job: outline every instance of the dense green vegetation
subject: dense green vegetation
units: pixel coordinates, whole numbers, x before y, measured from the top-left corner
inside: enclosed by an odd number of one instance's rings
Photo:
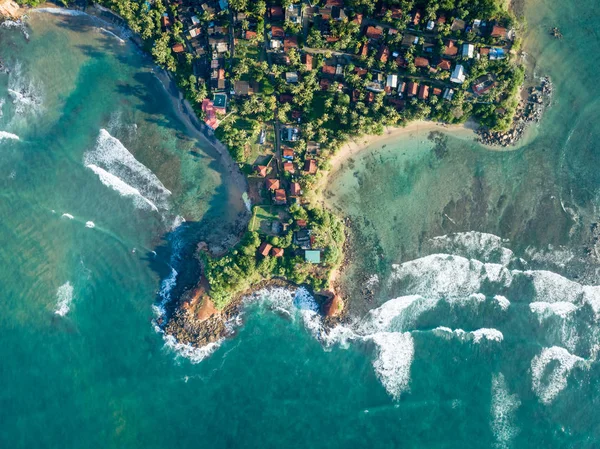
[[[198,253],[205,269],[205,274],[210,286],[210,295],[218,309],[224,307],[236,293],[244,292],[262,280],[275,277],[284,278],[297,284],[305,284],[315,290],[325,289],[331,270],[340,263],[345,236],[342,222],[334,215],[322,208],[304,208],[300,206],[291,206],[290,211],[293,219],[307,219],[311,224],[311,231],[315,238],[315,245],[326,249],[323,254],[322,263],[318,266],[306,264],[300,248],[293,244],[293,232],[299,230],[298,226],[292,227],[284,236],[272,236],[262,240],[285,250],[285,257],[278,258],[270,256],[263,257],[257,254],[262,238],[257,231],[248,231],[240,243],[223,257],[213,258],[203,252]]]

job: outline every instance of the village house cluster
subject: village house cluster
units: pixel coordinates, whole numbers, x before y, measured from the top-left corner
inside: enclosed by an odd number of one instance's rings
[[[311,192],[331,153],[330,141],[364,131],[358,127],[369,117],[373,126],[395,115],[394,123],[427,117],[443,121],[466,120],[465,115],[485,106],[498,116],[509,113],[501,102],[509,100],[510,94],[499,89],[509,84],[501,78],[516,38],[510,20],[471,17],[459,18],[447,13],[428,17],[423,9],[404,11],[379,0],[373,14],[366,14],[341,0],[322,0],[318,7],[306,1],[277,3],[207,0],[196,3],[176,0],[175,7],[161,19],[163,30],[170,30],[176,22],[182,24],[184,40],[172,44],[171,49],[178,59],[191,61],[195,82],[206,94],[201,103],[202,119],[230,149],[238,148],[235,157],[248,174],[251,198],[255,208],[249,231],[259,232],[261,242],[256,256],[279,258],[300,256],[309,264],[322,265],[328,243],[301,210],[310,203],[305,194]]]

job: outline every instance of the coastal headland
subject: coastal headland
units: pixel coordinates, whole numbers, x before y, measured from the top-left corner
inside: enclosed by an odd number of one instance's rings
[[[300,2],[249,3],[244,1],[192,3],[160,1],[144,5],[126,0],[104,0],[85,10],[103,18],[107,7],[133,31],[132,41],[151,54],[161,69],[155,72],[172,99],[174,109],[198,139],[218,152],[239,194],[245,194],[251,207],[237,244],[225,251],[217,251],[207,242],[199,242],[196,255],[202,268],[201,279],[171,305],[169,316],[157,324],[179,342],[200,346],[230,334],[225,323],[237,314],[243,298],[250,292],[266,286],[304,286],[317,296],[323,314],[335,322],[347,310],[339,284],[339,270],[343,268],[346,234],[343,220],[325,208],[322,193],[328,174],[337,170],[346,159],[372,144],[423,130],[442,130],[474,137],[473,131],[485,133],[487,144],[514,143],[524,130],[515,124],[528,103],[521,98],[524,75],[520,54],[520,22],[501,0],[481,0],[468,11],[456,4],[442,6],[432,0],[393,2],[372,2],[329,0],[318,6]]]

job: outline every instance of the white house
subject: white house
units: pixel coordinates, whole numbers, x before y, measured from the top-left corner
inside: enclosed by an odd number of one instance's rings
[[[426,27],[428,31],[432,31],[433,30],[435,26],[435,22],[433,20],[429,20]]]
[[[463,65],[458,64],[455,68],[451,76],[450,81],[458,84],[462,84],[466,80],[466,76]]]
[[[386,86],[391,88],[394,89],[397,87],[398,83],[398,77],[396,74],[392,74],[387,76],[387,81]]]
[[[474,54],[474,49],[475,49],[473,44],[463,44],[462,53],[463,58],[467,58],[469,59],[473,58]]]

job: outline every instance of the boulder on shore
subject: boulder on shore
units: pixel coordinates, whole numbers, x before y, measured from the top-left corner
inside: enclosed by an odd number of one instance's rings
[[[20,17],[19,16],[20,9],[18,4],[12,0],[0,0],[0,17],[16,18]]]

